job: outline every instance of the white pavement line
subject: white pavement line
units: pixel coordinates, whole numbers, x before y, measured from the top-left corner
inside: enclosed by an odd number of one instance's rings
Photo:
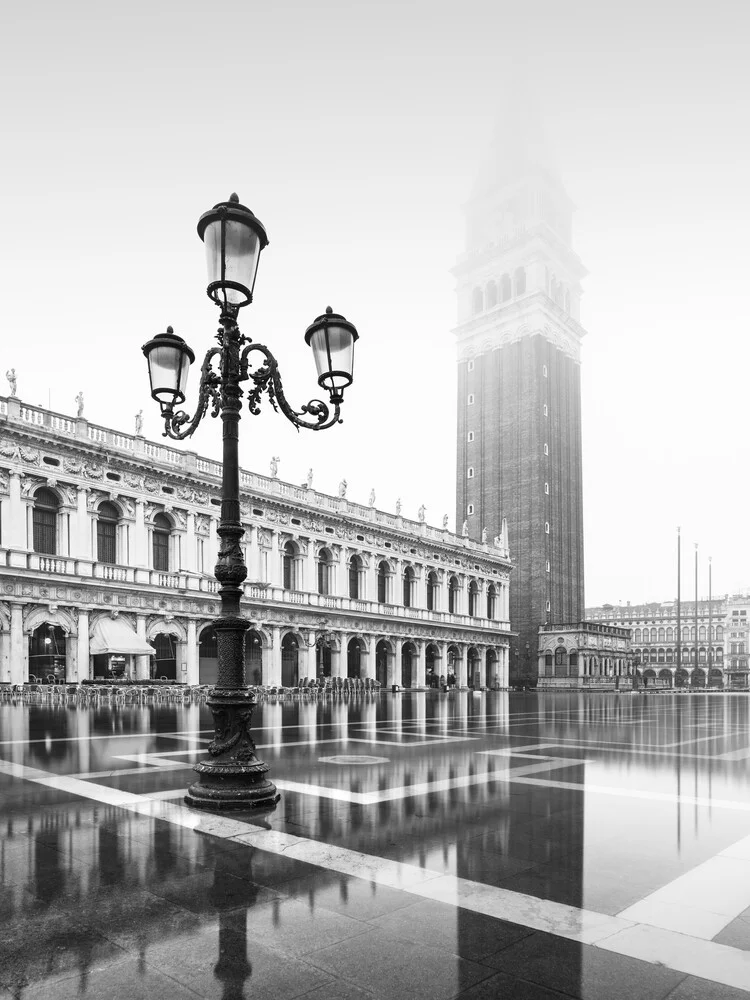
[[[750,861],[735,856],[719,855],[705,861],[619,913],[619,917],[635,922],[687,934],[693,937],[711,940],[729,923],[750,906]]]
[[[423,898],[430,898],[607,950],[750,992],[750,952],[615,917],[463,879],[451,875],[315,841],[222,816],[190,810],[182,804],[113,790],[93,783],[71,779],[0,760],[1,771],[93,800],[123,807],[129,811],[214,836],[253,846],[260,850],[301,860],[316,866],[396,888]]]
[[[750,811],[750,803],[730,800],[649,791],[645,790],[617,788],[592,784],[540,779],[523,777],[515,777],[513,771],[509,771],[505,780],[526,784],[555,788],[576,790],[587,793],[597,793],[626,798],[632,798],[676,804],[704,806],[711,808],[722,808],[738,811]],[[499,778],[503,781],[503,775],[500,771]]]
[[[626,929],[598,942],[596,946],[608,951],[634,958],[738,989],[750,991],[750,952],[692,937],[672,931],[639,924]]]

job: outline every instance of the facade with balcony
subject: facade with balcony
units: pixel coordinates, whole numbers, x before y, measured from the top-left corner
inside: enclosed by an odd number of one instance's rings
[[[538,689],[565,689],[608,690],[632,687],[633,662],[630,629],[595,622],[586,621],[576,623],[543,625],[539,629],[538,660]]]
[[[0,682],[20,684],[30,680],[75,682],[107,677],[162,678],[193,684],[215,682],[216,640],[211,624],[220,609],[213,571],[218,552],[221,465],[195,454],[25,404],[16,397],[0,397]],[[243,611],[251,623],[246,645],[247,683],[293,688],[306,679],[330,677],[374,678],[384,686],[419,687],[455,678],[456,686],[508,687],[510,560],[505,539],[489,544],[262,475],[241,473],[243,544],[248,571]]]

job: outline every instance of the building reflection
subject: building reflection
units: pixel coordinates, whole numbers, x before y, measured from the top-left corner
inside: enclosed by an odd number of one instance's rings
[[[679,712],[674,697],[536,695],[413,692],[394,697],[353,696],[344,700],[264,702],[256,709],[256,735],[275,776],[340,792],[380,793],[373,805],[289,792],[272,825],[319,841],[586,908],[599,908],[588,894],[603,854],[625,860],[634,847],[626,839],[648,829],[649,804],[634,798],[626,816],[633,829],[608,830],[607,823],[621,822],[622,811],[608,811],[606,795],[583,796],[584,777],[601,786],[663,792],[676,820],[648,843],[658,864],[695,849],[684,841],[688,823],[696,841],[699,824],[711,825],[711,798],[737,799],[749,765],[719,766],[712,753],[746,746],[748,706],[744,699],[683,697]],[[84,984],[93,963],[125,934],[144,974],[150,947],[169,936],[197,931],[202,916],[214,915],[217,935],[212,970],[226,1000],[242,998],[253,975],[247,936],[249,911],[258,904],[259,885],[253,881],[251,848],[243,849],[241,878],[217,857],[217,841],[184,828],[84,800],[55,802],[55,789],[24,783],[13,787],[0,836],[0,917],[13,954],[14,980],[19,987],[75,968]],[[190,747],[164,734],[195,734],[212,726],[205,708],[175,705],[83,708],[78,706],[0,705],[5,758],[58,774],[97,773],[131,765],[114,757]],[[566,770],[536,771],[529,783],[508,783],[506,771],[535,761],[480,752],[507,746],[548,746],[534,753],[572,759]],[[345,903],[350,882],[339,874],[320,870],[303,898],[313,910],[318,892],[334,890]],[[144,908],[145,893],[183,909],[178,924],[164,924],[158,908]],[[472,929],[462,909],[454,908],[456,951],[462,953]],[[379,763],[344,766],[320,760],[339,755],[387,758]],[[93,919],[106,937],[94,943],[85,931]],[[280,933],[284,932],[283,908],[276,904],[273,916]],[[165,771],[151,777],[169,788]],[[234,898],[230,910],[222,903],[230,892]],[[727,734],[718,745],[714,732]],[[676,800],[689,795],[690,806]]]

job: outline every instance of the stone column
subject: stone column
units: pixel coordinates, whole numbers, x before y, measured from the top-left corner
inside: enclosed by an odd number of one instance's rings
[[[9,506],[7,522],[8,542],[8,547],[23,550],[27,549],[26,510],[26,505],[21,496],[21,473],[13,471],[10,475],[9,490]]]
[[[315,635],[313,631],[306,634],[302,633],[302,640],[299,646],[299,679],[307,678],[308,680],[315,677],[316,673],[316,668],[315,655],[316,651],[315,642]]]
[[[188,685],[199,685],[199,652],[197,638],[197,622],[192,618],[187,620],[187,638],[186,649],[187,671],[185,679]]]
[[[459,687],[466,687],[468,683],[467,676],[467,648],[465,644],[458,644],[459,657],[455,661],[454,667],[456,674],[456,685]]]
[[[141,500],[136,500],[133,553],[134,565],[137,567],[145,568],[149,566],[148,547],[148,534],[145,522],[145,501]]]
[[[264,676],[264,684],[277,687],[281,685],[281,644],[280,629],[277,625],[270,628],[271,634],[271,646],[268,652],[268,661],[267,680]]]
[[[19,604],[11,604],[10,637],[10,678],[12,684],[23,684],[28,678],[28,644],[24,642],[23,625],[23,606]]]
[[[187,523],[185,541],[185,549],[183,553],[183,565],[186,570],[193,573],[197,572],[197,547],[195,527],[195,514],[192,512],[187,512]],[[190,674],[190,667],[187,672]]]
[[[77,627],[78,631],[76,653],[76,670],[75,675],[72,679],[80,684],[83,680],[90,680],[92,676],[89,642],[89,610],[79,608],[78,613]]]
[[[375,679],[376,662],[375,660],[376,636],[368,635],[366,638],[368,644],[366,650],[363,645],[361,648],[360,671],[360,675],[362,679],[370,678]]]
[[[377,567],[378,561],[374,553],[367,553],[368,564],[364,571],[365,580],[364,593],[364,599],[377,603]]]
[[[417,655],[412,678],[412,687],[423,688],[426,684],[426,641],[419,641],[415,643],[417,650]]]
[[[348,642],[351,636],[347,633],[343,632],[338,635],[340,645],[338,651],[333,647],[331,651],[331,677],[347,677],[348,655]]]
[[[84,486],[78,486],[77,493],[76,529],[74,536],[72,555],[82,560],[92,560],[94,556],[92,548],[91,523],[87,504],[88,488]]]
[[[388,680],[388,686],[395,684],[401,685],[402,652],[404,640],[400,638],[396,638],[393,642],[394,646],[394,651],[393,662],[389,663]]]
[[[136,665],[135,671],[137,680],[150,680],[150,667],[151,657],[147,654],[142,655],[137,655],[135,659]],[[136,631],[139,637],[146,641],[146,617],[140,614],[136,616]]]

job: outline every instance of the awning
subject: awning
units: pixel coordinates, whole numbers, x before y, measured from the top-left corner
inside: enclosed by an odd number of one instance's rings
[[[90,642],[90,655],[115,654],[154,655],[155,650],[146,640],[137,635],[126,621],[118,619],[106,618],[98,621],[94,627]]]

